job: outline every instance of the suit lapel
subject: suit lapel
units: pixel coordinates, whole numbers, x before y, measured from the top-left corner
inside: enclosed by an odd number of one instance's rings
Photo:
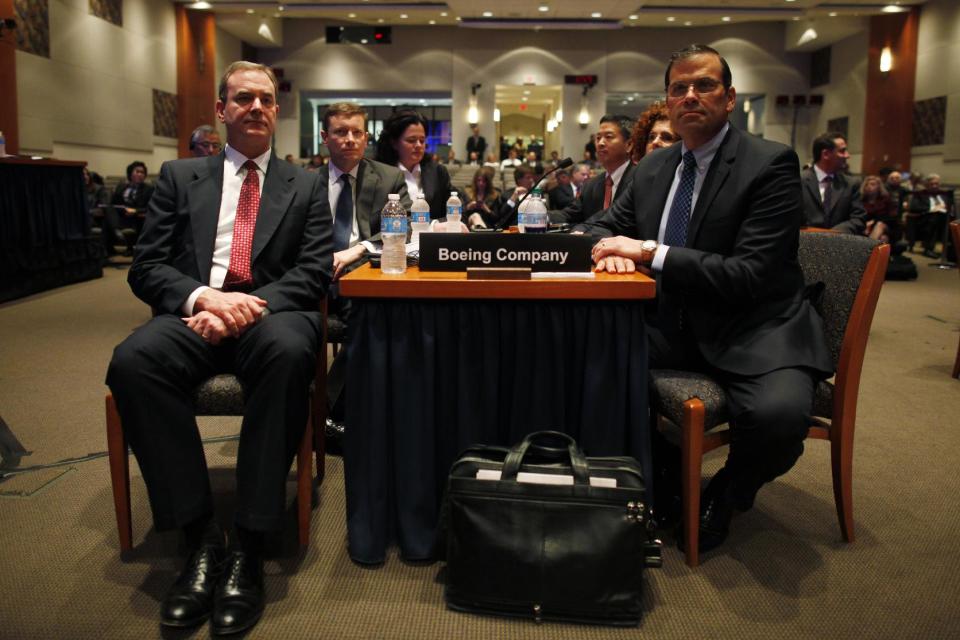
[[[188,186],[188,206],[198,272],[201,281],[206,284],[209,280],[212,263],[212,256],[216,239],[223,183],[224,153],[209,157],[199,166],[194,175],[194,179]]]
[[[808,190],[813,202],[820,204],[820,208],[822,211],[822,200],[816,175],[812,168],[804,171],[802,179],[803,187]],[[809,224],[812,221],[808,221]]]
[[[364,159],[359,164],[357,177],[356,216],[358,224],[359,238],[366,239],[371,237],[370,218],[377,213],[373,211],[373,204],[380,181],[380,177],[373,167]]]
[[[686,246],[693,246],[700,226],[714,199],[721,189],[730,172],[730,168],[736,158],[737,148],[739,144],[739,132],[731,125],[725,138],[722,142],[710,164],[688,227]]]
[[[280,223],[292,200],[294,193],[293,182],[295,175],[295,168],[288,163],[279,161],[275,155],[271,154],[261,195],[260,206],[256,222],[251,259],[251,264],[255,263],[258,257],[273,235]]]

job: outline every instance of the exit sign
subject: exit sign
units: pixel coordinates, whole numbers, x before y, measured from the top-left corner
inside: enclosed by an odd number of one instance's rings
[[[565,84],[572,85],[587,85],[592,86],[597,84],[598,80],[598,75],[565,75]]]

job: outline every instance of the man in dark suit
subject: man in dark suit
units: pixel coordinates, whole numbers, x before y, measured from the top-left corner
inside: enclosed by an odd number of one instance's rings
[[[814,165],[802,171],[804,216],[804,226],[828,228],[844,233],[863,235],[866,223],[866,213],[861,202],[859,184],[849,179],[845,174],[849,154],[844,136],[839,133],[825,133],[815,139],[813,146]]]
[[[673,54],[665,75],[670,122],[683,143],[648,154],[637,166],[624,196],[589,226],[590,231],[605,237],[592,250],[597,269],[621,274],[638,268],[656,276],[659,294],[648,318],[651,367],[701,371],[710,374],[726,391],[734,436],[726,463],[704,492],[700,525],[700,551],[712,549],[726,538],[734,509],[749,510],[761,485],[788,471],[799,457],[810,422],[814,384],[832,372],[821,320],[804,296],[804,278],[797,260],[798,234],[802,216],[798,157],[790,148],[740,132],[726,121],[736,102],[729,65],[716,51],[705,45],[692,45]]]
[[[377,250],[380,239],[380,214],[390,193],[398,193],[405,209],[410,210],[411,202],[404,177],[399,169],[363,157],[368,143],[367,113],[357,104],[344,102],[330,105],[323,115],[321,136],[329,151],[330,162],[319,169],[322,196],[329,204],[334,220],[334,280],[361,264],[369,252]],[[328,377],[328,399],[331,409],[326,432],[332,443],[341,436],[344,428],[342,421],[346,358],[345,348],[338,355],[331,367]],[[349,322],[349,300],[332,294],[328,310]]]
[[[468,140],[466,146],[467,155],[465,156],[469,159],[472,153],[476,153],[476,157],[478,160],[477,164],[482,164],[487,145],[484,137],[480,135],[479,126],[475,124],[471,126],[472,135]]]
[[[633,124],[632,120],[624,116],[609,114],[602,116],[596,139],[597,156],[605,171],[583,183],[582,191],[579,197],[564,208],[550,211],[550,222],[577,224],[582,223],[599,212],[605,210],[625,192],[624,185],[628,185],[634,166],[630,161],[631,144],[630,135]]]
[[[565,170],[557,170],[554,174],[558,185],[548,192],[549,198],[550,206],[557,209],[563,209],[572,204],[575,198],[574,190],[571,184],[571,177],[569,172]]]
[[[181,528],[185,534],[190,559],[162,603],[161,625],[188,628],[211,618],[213,634],[236,633],[257,623],[264,609],[263,544],[265,533],[280,530],[284,519],[285,480],[307,421],[309,386],[314,373],[322,319],[318,308],[331,279],[332,225],[318,176],[279,160],[270,147],[278,111],[276,78],[267,66],[239,61],[225,69],[215,109],[227,132],[227,147],[220,155],[164,163],[128,278],[133,292],[154,309],[155,315],[116,348],[106,377],[121,415],[124,431],[143,472],[157,530]],[[192,392],[199,382],[221,371],[235,371],[244,385],[245,405],[237,464],[236,537],[228,554],[223,533],[215,523],[207,467],[193,411]]]

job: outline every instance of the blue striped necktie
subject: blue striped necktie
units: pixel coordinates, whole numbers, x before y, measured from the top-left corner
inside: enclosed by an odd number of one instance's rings
[[[341,191],[338,198],[335,213],[334,234],[334,251],[340,251],[348,248],[352,229],[353,215],[353,197],[349,174],[343,173],[340,178],[343,184]]]
[[[678,187],[673,200],[669,214],[663,242],[666,246],[685,246],[689,221],[691,216],[692,202],[697,169],[696,160],[692,151],[687,151],[683,156],[683,169]]]

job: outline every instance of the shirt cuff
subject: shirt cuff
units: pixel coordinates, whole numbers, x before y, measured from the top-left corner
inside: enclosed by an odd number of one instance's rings
[[[193,310],[197,300],[202,293],[211,287],[206,286],[200,286],[192,292],[183,306],[184,316],[186,317],[190,317],[194,315]]]
[[[368,240],[364,240],[357,243],[364,247],[367,253],[374,253],[378,251],[378,250],[374,244]]]
[[[651,270],[659,274],[662,270],[667,253],[670,247],[665,245],[658,245],[651,263]]]

